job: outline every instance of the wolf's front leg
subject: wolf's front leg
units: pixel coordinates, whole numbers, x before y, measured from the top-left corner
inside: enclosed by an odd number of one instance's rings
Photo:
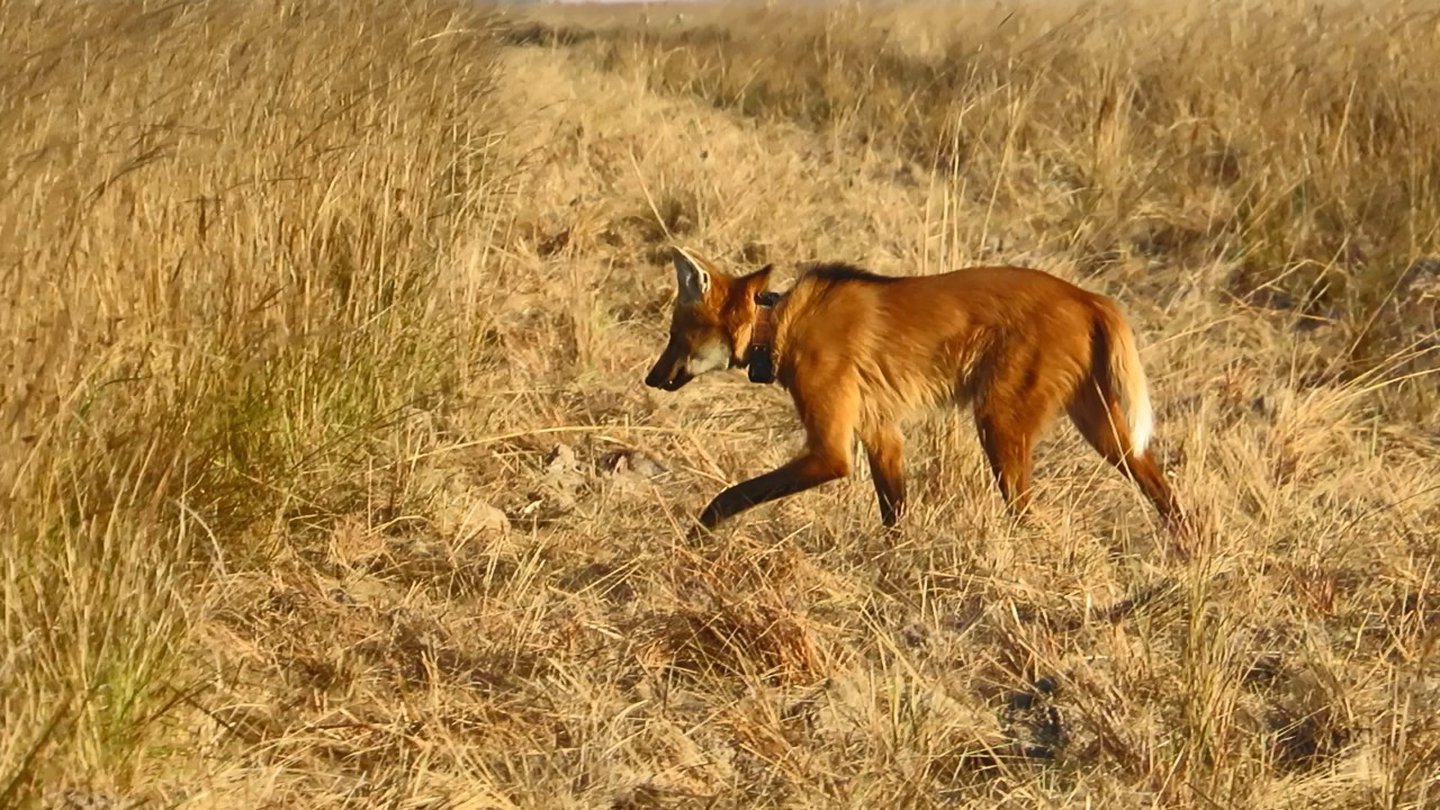
[[[797,373],[792,393],[796,407],[807,433],[806,449],[800,456],[773,471],[724,489],[705,509],[698,520],[707,530],[726,519],[757,505],[791,495],[849,475],[852,465],[852,443],[859,411],[857,391],[852,375],[841,369],[809,369],[812,373]]]
[[[851,463],[848,457],[824,453],[809,452],[777,469],[728,488],[720,493],[701,513],[699,521],[707,529],[715,527],[719,522],[760,504],[788,496],[849,475]]]

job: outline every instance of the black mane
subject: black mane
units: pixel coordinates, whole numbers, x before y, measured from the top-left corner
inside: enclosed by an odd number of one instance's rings
[[[879,274],[856,266],[844,263],[823,263],[810,266],[805,274],[821,280],[841,282],[853,281],[881,283],[895,281],[897,277]]]

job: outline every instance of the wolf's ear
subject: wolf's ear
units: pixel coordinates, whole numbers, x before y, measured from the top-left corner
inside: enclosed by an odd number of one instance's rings
[[[748,291],[752,295],[757,294],[765,291],[774,268],[773,264],[766,264],[766,265],[748,274],[744,278],[744,282]]]
[[[699,261],[681,248],[675,247],[672,251],[680,300],[687,303],[694,303],[703,300],[711,285],[710,274],[701,267]]]

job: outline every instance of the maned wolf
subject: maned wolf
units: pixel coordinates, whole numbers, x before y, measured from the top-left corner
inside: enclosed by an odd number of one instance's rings
[[[1015,267],[981,267],[921,277],[888,277],[840,264],[811,265],[784,296],[765,291],[772,265],[742,276],[728,275],[693,250],[673,249],[678,288],[667,346],[645,379],[646,385],[673,392],[701,374],[727,368],[748,368],[751,381],[780,383],[791,395],[808,437],[803,453],[780,468],[725,489],[703,511],[698,521],[707,528],[747,509],[848,475],[852,467],[852,440],[857,432],[867,453],[883,523],[893,527],[905,509],[902,421],[916,412],[948,403],[970,404],[983,448],[1005,502],[1019,515],[1028,507],[1032,442],[1062,407],[1091,446],[1136,483],[1171,529],[1182,529],[1186,517],[1148,447],[1153,420],[1147,385],[1132,332],[1114,301],[1038,270]]]

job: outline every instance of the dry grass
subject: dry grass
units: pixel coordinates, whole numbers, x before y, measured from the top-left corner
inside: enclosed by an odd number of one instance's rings
[[[855,148],[893,152],[948,175],[968,198],[985,202],[991,237],[1005,244],[1067,254],[1092,270],[1141,254],[1173,264],[1218,261],[1228,266],[1224,289],[1244,302],[1290,310],[1303,320],[1342,320],[1354,333],[1350,354],[1356,368],[1371,367],[1405,337],[1391,306],[1413,257],[1436,251],[1440,235],[1440,108],[1433,86],[1440,50],[1429,44],[1440,30],[1440,10],[1399,3],[1378,12],[1364,5],[1247,6],[1054,2],[1018,11],[1008,5],[959,11],[922,7],[817,9],[805,6],[693,11],[679,20],[663,14],[595,21],[592,46],[605,67],[642,75],[653,89],[690,94],[746,116],[793,121],[838,137]],[[573,41],[586,39],[575,29],[553,28]]]
[[[961,12],[936,7],[830,8],[541,9],[505,22],[460,5],[199,3],[170,5],[12,4],[0,8],[0,201],[1,341],[10,348],[1,424],[0,805],[524,807],[895,806],[1433,807],[1440,798],[1440,599],[1435,266],[1440,200],[1440,42],[1435,11],[1188,6]],[[986,477],[965,419],[935,419],[912,433],[913,516],[899,536],[882,535],[866,481],[844,482],[750,513],[709,543],[687,544],[684,523],[718,488],[787,457],[797,430],[781,393],[719,378],[657,396],[638,382],[660,344],[671,282],[662,249],[677,238],[739,264],[839,257],[906,274],[988,259],[1036,263],[1119,298],[1139,325],[1157,401],[1161,447],[1212,532],[1188,563],[1167,559],[1147,509],[1066,430],[1042,447],[1036,522],[1012,525]]]

